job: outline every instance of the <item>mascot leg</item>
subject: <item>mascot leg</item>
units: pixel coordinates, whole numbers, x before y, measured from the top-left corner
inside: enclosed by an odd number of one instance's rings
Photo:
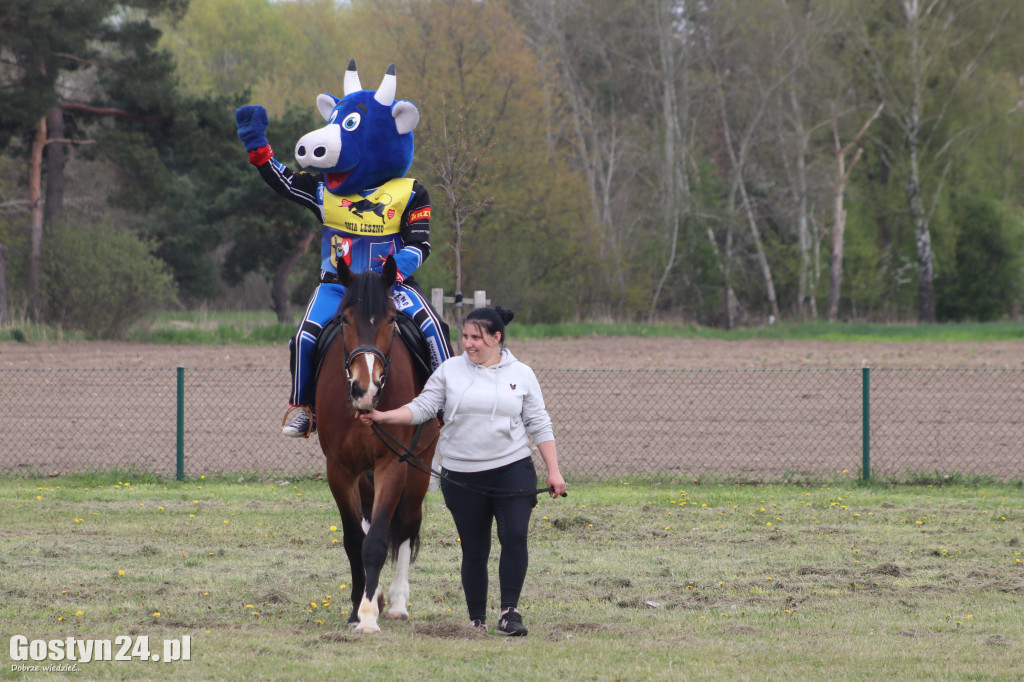
[[[397,309],[412,318],[424,335],[430,350],[432,370],[434,370],[453,355],[450,342],[447,336],[447,327],[426,300],[422,293],[415,288],[404,284],[396,284],[393,288],[393,295]]]
[[[326,323],[337,312],[345,287],[335,284],[321,284],[313,293],[297,332],[289,341],[292,382],[289,408],[282,426],[282,434],[293,437],[307,437],[316,430],[315,417],[312,406],[315,393],[313,357],[316,342]]]

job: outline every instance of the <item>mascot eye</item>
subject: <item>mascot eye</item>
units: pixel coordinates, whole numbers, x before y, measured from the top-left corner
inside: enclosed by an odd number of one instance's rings
[[[357,129],[361,121],[360,113],[354,112],[344,118],[341,125],[344,130],[351,131]]]

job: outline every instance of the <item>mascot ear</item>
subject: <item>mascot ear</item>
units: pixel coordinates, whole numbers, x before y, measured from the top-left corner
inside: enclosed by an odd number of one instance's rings
[[[420,116],[417,108],[412,102],[402,100],[395,103],[392,111],[392,115],[395,120],[397,131],[400,136],[412,131],[417,126]]]
[[[329,120],[331,113],[340,100],[329,94],[324,93],[319,95],[317,99],[317,107],[320,113],[325,120]]]

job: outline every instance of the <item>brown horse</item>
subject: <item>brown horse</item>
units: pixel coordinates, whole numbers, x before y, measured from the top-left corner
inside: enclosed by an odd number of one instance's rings
[[[396,333],[396,309],[390,293],[398,272],[393,258],[389,256],[381,274],[366,272],[355,275],[339,262],[340,282],[347,288],[340,306],[341,331],[324,356],[315,398],[320,445],[325,455],[328,482],[340,513],[344,535],[344,546],[352,572],[352,610],[348,621],[359,633],[379,632],[378,617],[385,604],[380,583],[381,571],[389,552],[397,568],[387,595],[388,619],[408,619],[408,570],[418,548],[423,502],[429,483],[429,475],[404,463],[388,449],[374,433],[356,417],[357,410],[392,409],[408,403],[423,387],[409,350]],[[388,432],[407,445],[414,442],[413,451],[425,465],[431,465],[440,428],[430,420],[414,440],[415,426],[388,426]]]

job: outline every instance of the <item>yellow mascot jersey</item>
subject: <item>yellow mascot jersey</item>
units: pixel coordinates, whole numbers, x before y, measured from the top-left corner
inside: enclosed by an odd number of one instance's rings
[[[358,273],[367,270],[380,271],[384,260],[402,249],[403,245],[400,233],[402,216],[411,198],[414,178],[398,178],[389,181],[374,190],[365,197],[359,194],[337,196],[323,190],[321,186],[324,221],[321,242],[322,269],[336,273],[338,260],[343,260],[353,272]]]

